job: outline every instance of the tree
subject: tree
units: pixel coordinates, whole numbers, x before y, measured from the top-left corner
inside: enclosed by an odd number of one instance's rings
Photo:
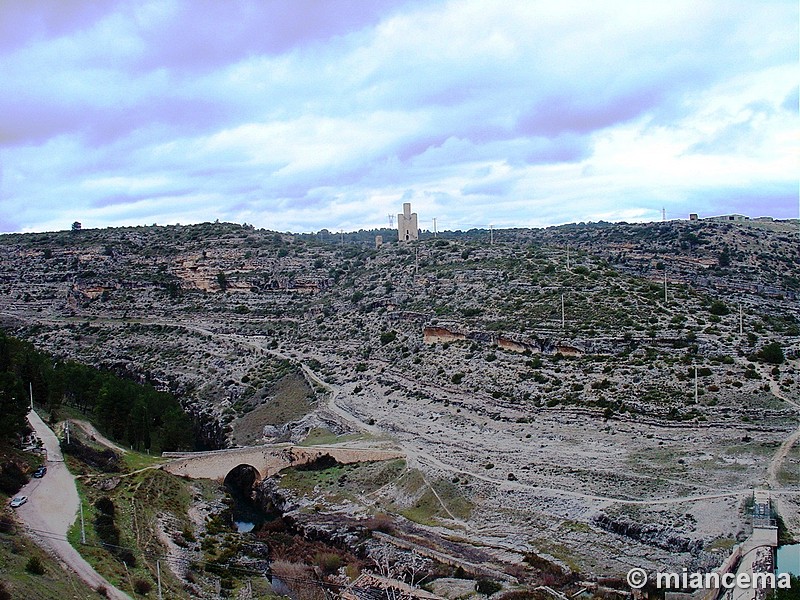
[[[781,364],[784,362],[785,358],[781,345],[777,342],[773,342],[764,346],[758,354],[758,358],[763,361],[772,364]]]
[[[723,316],[729,314],[730,310],[728,308],[723,302],[719,301],[713,301],[709,309],[709,312],[714,315],[719,316]]]
[[[726,268],[730,266],[731,262],[730,252],[728,247],[724,246],[722,250],[718,256],[718,266],[721,268]]]
[[[21,381],[10,372],[0,372],[0,438],[9,438],[21,432],[24,427],[28,406],[27,394]]]
[[[217,274],[217,282],[219,286],[222,291],[226,291],[228,287],[228,284],[226,276],[224,272],[221,272]]]

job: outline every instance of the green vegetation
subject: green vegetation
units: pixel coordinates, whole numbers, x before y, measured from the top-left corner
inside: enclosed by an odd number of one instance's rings
[[[777,342],[772,342],[763,347],[758,354],[758,358],[763,361],[772,364],[782,364],[785,359],[781,345]]]
[[[5,335],[0,330],[0,438],[19,432],[23,428],[28,406],[28,396],[25,383],[30,381],[35,399],[46,401],[49,411],[57,410],[64,403],[92,416],[99,429],[121,443],[138,448],[151,449],[156,452],[192,448],[194,444],[193,424],[172,395],[154,390],[152,386],[139,384],[121,378],[108,371],[103,371],[71,361],[65,363],[54,361],[52,357],[37,350],[30,344]]]
[[[0,563],[2,570],[0,581],[0,600],[67,598],[100,598],[86,584],[70,571],[63,570],[56,560],[40,549],[19,530],[11,517],[3,510],[0,516]]]
[[[80,522],[75,522],[68,535],[70,541],[93,567],[117,587],[128,591],[140,580],[155,586],[155,561],[164,554],[156,533],[159,518],[170,518],[176,524],[176,531],[191,531],[191,524],[186,516],[191,496],[188,482],[160,470],[148,470],[121,478],[114,490],[102,491],[90,485],[78,484],[86,525],[86,544],[81,543]],[[172,598],[187,598],[181,586],[168,569],[162,569],[162,580],[166,596]]]

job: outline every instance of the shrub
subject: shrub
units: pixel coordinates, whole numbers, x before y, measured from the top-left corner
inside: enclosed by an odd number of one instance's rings
[[[331,552],[320,552],[315,555],[314,563],[320,567],[324,573],[330,575],[336,573],[343,564],[342,557],[335,553]]]
[[[136,579],[133,585],[134,591],[138,594],[143,595],[147,595],[152,589],[152,584],[148,581],[144,579]]]
[[[112,500],[106,496],[104,496],[95,501],[94,505],[97,510],[104,514],[109,516],[113,519],[115,515],[115,508]]]
[[[2,515],[0,518],[0,533],[7,534],[11,534],[15,532],[15,528],[13,519],[7,515]]]
[[[496,593],[502,589],[501,585],[494,581],[485,579],[480,579],[476,584],[476,591],[483,594],[490,595]]]
[[[730,310],[728,308],[723,302],[719,301],[713,301],[708,311],[713,315],[721,316],[729,314]]]
[[[37,575],[42,575],[46,572],[43,564],[41,560],[38,556],[32,556],[27,562],[25,567],[26,571],[32,574]]]
[[[451,378],[451,382],[454,384],[460,384],[462,381],[465,375],[464,373],[458,372],[460,373],[455,373]]]
[[[781,364],[784,362],[785,358],[781,345],[777,342],[773,342],[764,346],[758,354],[758,358],[763,361],[772,364]]]
[[[11,600],[12,598],[11,594],[7,587],[6,588],[6,583],[2,581],[0,581],[0,600]]]
[[[0,491],[10,496],[15,494],[28,482],[28,478],[18,465],[14,462],[10,461],[0,466]]]

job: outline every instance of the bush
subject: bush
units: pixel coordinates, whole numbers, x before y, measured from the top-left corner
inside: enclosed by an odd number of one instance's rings
[[[0,518],[0,533],[7,534],[11,534],[15,533],[15,527],[13,519],[7,515],[2,515]]]
[[[134,591],[138,594],[143,595],[147,595],[152,589],[152,584],[148,581],[144,579],[136,579],[133,585]]]
[[[765,345],[758,354],[758,358],[763,361],[772,364],[781,364],[784,362],[785,358],[781,345],[777,342],[772,342],[772,343]]]
[[[496,593],[502,589],[501,585],[494,581],[485,579],[480,579],[476,584],[476,591],[483,594],[490,595]]]
[[[32,556],[27,562],[25,567],[26,571],[32,574],[37,575],[42,575],[46,572],[43,564],[41,560],[38,556]]]
[[[713,315],[722,316],[726,315],[730,313],[730,311],[726,305],[720,301],[713,301],[708,311]]]
[[[314,561],[322,570],[325,574],[330,575],[336,573],[343,564],[342,557],[335,553],[331,552],[321,552],[316,554]]]
[[[396,331],[388,331],[390,332],[385,332],[380,335],[380,342],[383,346],[392,342],[396,339],[397,335]]]
[[[115,515],[115,508],[112,500],[106,496],[103,496],[96,501],[94,505],[97,510],[104,514],[109,516],[113,519]]]
[[[28,478],[18,465],[14,462],[10,461],[0,466],[0,491],[9,496],[13,496],[28,482]]]
[[[460,373],[455,373],[451,378],[451,382],[454,384],[460,384],[462,381],[465,375],[464,373],[458,372]]]
[[[11,594],[7,587],[6,588],[6,583],[2,581],[0,581],[0,600],[11,600],[12,598]]]

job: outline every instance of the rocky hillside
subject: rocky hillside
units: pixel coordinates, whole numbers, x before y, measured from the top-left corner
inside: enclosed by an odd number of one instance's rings
[[[582,224],[534,230],[487,231],[446,232],[409,246],[392,242],[375,249],[370,232],[341,235],[290,235],[224,223],[0,236],[0,312],[4,325],[46,350],[128,374],[177,393],[187,410],[204,421],[208,440],[218,445],[355,433],[387,437],[415,456],[411,460],[436,480],[459,481],[475,506],[468,527],[480,526],[482,540],[510,550],[543,554],[570,568],[603,572],[620,567],[604,553],[586,548],[621,534],[607,523],[639,522],[648,531],[666,528],[683,543],[679,561],[744,531],[737,498],[756,485],[800,487],[791,450],[770,472],[770,459],[795,426],[800,402],[798,360],[800,353],[800,248],[797,222],[671,222],[644,224]],[[709,496],[730,491],[733,496],[710,507],[694,501],[657,508],[606,501]],[[644,543],[656,562],[672,555],[642,537],[625,541],[626,552],[638,556]],[[542,531],[560,523],[567,527],[556,547]],[[787,505],[786,522],[800,526],[797,504]]]

